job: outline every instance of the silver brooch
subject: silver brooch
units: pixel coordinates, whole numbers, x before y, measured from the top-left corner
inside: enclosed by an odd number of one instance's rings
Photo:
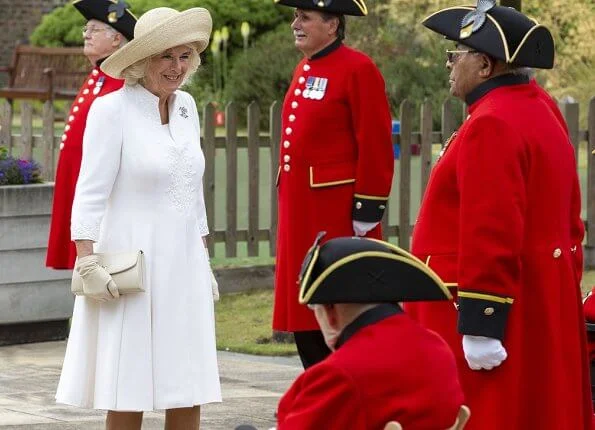
[[[186,107],[182,106],[180,107],[179,108],[179,112],[180,116],[184,118],[188,118],[188,111]]]

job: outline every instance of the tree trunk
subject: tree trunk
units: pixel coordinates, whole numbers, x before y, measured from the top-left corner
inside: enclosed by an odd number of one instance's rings
[[[522,4],[522,0],[501,0],[500,3],[501,6],[512,7],[516,9],[517,11],[521,11]]]

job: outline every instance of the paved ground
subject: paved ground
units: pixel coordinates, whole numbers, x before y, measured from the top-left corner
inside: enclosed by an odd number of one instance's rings
[[[0,430],[98,430],[103,429],[104,412],[80,409],[55,404],[54,397],[65,348],[65,341],[0,347]],[[282,358],[260,357],[224,352],[218,352],[223,396],[223,403],[206,405],[202,409],[201,430],[233,429],[240,424],[252,424],[261,430],[265,430],[275,425],[274,412],[279,398],[302,369],[298,358]],[[143,429],[162,429],[164,420],[162,412],[145,413]]]

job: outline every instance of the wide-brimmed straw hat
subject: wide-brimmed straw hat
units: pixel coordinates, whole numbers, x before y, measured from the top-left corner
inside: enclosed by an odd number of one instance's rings
[[[134,31],[134,39],[125,45],[110,56],[101,64],[101,69],[107,74],[115,78],[121,78],[123,70],[139,61],[174,47],[182,45],[193,45],[199,54],[208,47],[212,26],[211,14],[205,8],[192,8],[182,12],[166,7],[160,7],[148,11],[139,18]]]

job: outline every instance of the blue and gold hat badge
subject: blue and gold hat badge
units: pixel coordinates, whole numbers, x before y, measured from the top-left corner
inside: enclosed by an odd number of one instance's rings
[[[109,23],[115,23],[123,16],[126,11],[130,6],[123,0],[118,0],[118,2],[109,6],[107,20],[108,18]]]
[[[470,12],[463,17],[461,24],[460,38],[463,39],[467,38],[479,30],[484,24],[487,18],[487,12],[497,5],[495,0],[478,0],[476,9]]]

